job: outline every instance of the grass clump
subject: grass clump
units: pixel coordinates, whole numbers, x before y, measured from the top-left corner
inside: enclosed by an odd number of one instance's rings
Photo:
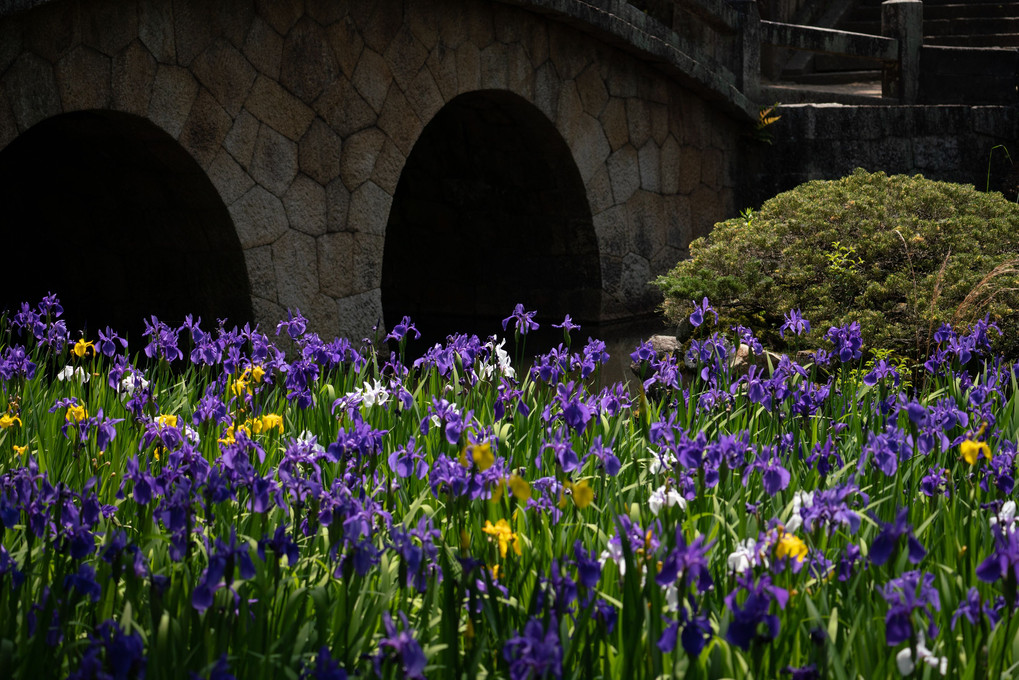
[[[927,356],[934,343],[933,336],[942,324],[965,325],[988,315],[1004,332],[996,339],[998,351],[1009,357],[1019,356],[1019,295],[1019,207],[1006,201],[1000,194],[977,192],[973,187],[910,176],[858,171],[836,181],[811,181],[765,202],[760,210],[717,224],[710,235],[691,242],[689,258],[655,281],[665,294],[664,311],[669,319],[679,324],[690,313],[691,301],[709,297],[725,322],[747,326],[776,347],[785,346],[776,332],[785,311],[798,308],[812,324],[815,345],[828,328],[859,321],[865,333],[864,344],[916,359]]]

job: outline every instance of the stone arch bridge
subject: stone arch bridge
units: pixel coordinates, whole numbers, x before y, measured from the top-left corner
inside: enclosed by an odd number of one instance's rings
[[[757,110],[739,91],[739,75],[721,65],[740,15],[721,3],[691,2],[705,18],[701,31],[720,29],[719,38],[696,49],[628,3],[615,0],[225,0],[17,0],[0,5],[0,178],[8,306],[54,289],[70,312],[86,308],[90,328],[134,324],[147,311],[180,319],[187,313],[272,324],[297,306],[321,334],[363,336],[382,318],[502,318],[520,301],[549,321],[567,312],[584,322],[608,322],[651,312],[657,301],[647,282],[682,258],[690,241],[733,212],[734,147]]]

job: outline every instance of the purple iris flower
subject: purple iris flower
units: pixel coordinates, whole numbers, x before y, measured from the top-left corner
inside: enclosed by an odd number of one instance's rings
[[[558,328],[562,329],[567,332],[575,330],[578,330],[582,327],[578,324],[574,323],[569,314],[566,314],[562,323],[558,324],[552,324],[552,328]]]
[[[98,331],[99,340],[96,344],[97,349],[103,354],[108,357],[113,357],[117,352],[118,343],[122,349],[126,349],[128,345],[127,340],[121,337],[108,326],[104,331]]]
[[[440,538],[440,533],[434,526],[430,518],[422,517],[417,526],[407,530],[395,525],[390,532],[392,540],[390,546],[401,558],[400,572],[405,575],[405,586],[414,586],[419,593],[424,593],[427,589],[429,577],[436,576],[438,580],[442,581],[442,572],[439,566],[437,542]]]
[[[401,478],[413,476],[419,479],[427,477],[428,467],[423,450],[416,446],[415,438],[411,437],[405,445],[396,449],[389,455],[388,460],[391,469]]]
[[[798,667],[787,666],[782,669],[782,674],[787,674],[791,676],[792,680],[820,680],[821,677],[815,664],[809,664],[809,665]]]
[[[913,437],[899,428],[894,421],[888,423],[883,433],[868,432],[867,439],[858,463],[857,470],[862,473],[868,460],[873,460],[873,465],[890,477],[895,475],[899,463],[908,460],[913,452]]]
[[[402,342],[409,334],[413,334],[414,339],[420,339],[421,335],[409,316],[404,316],[400,322],[396,324],[384,340],[393,340],[397,342]]]
[[[382,616],[386,634],[380,642],[378,654],[373,657],[375,671],[378,676],[382,677],[382,663],[390,654],[399,662],[404,678],[423,680],[427,660],[422,649],[411,633],[411,627],[404,612],[400,610],[399,615],[403,629],[398,631],[389,612],[384,612]]]
[[[761,470],[763,486],[768,495],[774,495],[783,490],[789,485],[791,478],[789,471],[782,465],[776,451],[770,446],[764,446],[754,461],[745,468],[743,476],[743,485],[747,484],[754,470]]]
[[[581,398],[582,389],[574,390],[575,383],[571,381],[557,385],[557,400],[560,404],[562,420],[575,432],[583,432],[595,411]]]
[[[25,574],[18,568],[17,563],[10,555],[6,548],[0,544],[0,577],[10,573],[12,578],[12,585],[14,590],[18,589],[25,579]]]
[[[27,353],[24,347],[20,345],[6,347],[0,359],[0,378],[6,381],[10,381],[16,377],[22,377],[31,380],[34,376],[37,368],[36,364],[29,360]]]
[[[554,452],[556,460],[563,472],[569,473],[581,467],[581,462],[571,445],[569,436],[567,436],[564,429],[560,428],[554,435],[551,441],[547,443],[545,448],[550,449]]]
[[[888,363],[885,359],[880,359],[872,370],[863,377],[863,381],[867,386],[872,386],[888,377],[892,378],[893,385],[898,386],[900,379],[899,372],[893,364]]]
[[[515,332],[519,335],[525,335],[530,331],[539,329],[539,325],[532,320],[537,311],[525,311],[523,303],[518,303],[515,307],[513,313],[502,321],[502,328],[506,331],[509,321],[515,321]]]
[[[884,523],[875,517],[875,521],[880,525],[880,532],[871,545],[869,556],[871,563],[877,566],[885,564],[892,556],[898,544],[900,537],[907,536],[908,556],[910,563],[915,564],[919,563],[926,555],[926,550],[914,536],[912,532],[912,527],[908,522],[908,508],[902,507],[897,512],[895,520],[890,523]]]
[[[789,331],[798,336],[808,334],[811,329],[811,325],[809,321],[803,318],[800,309],[793,309],[784,315],[784,322],[779,329],[780,336],[784,341],[784,335],[785,331]]]
[[[947,468],[933,468],[921,479],[919,487],[921,492],[928,497],[935,497],[941,495],[949,496],[950,492],[947,487],[950,478],[950,474]]]
[[[1001,579],[1005,580],[1006,589],[1009,601],[1015,601],[1016,585],[1019,580],[1019,532],[1009,530],[1000,523],[993,527],[995,543],[994,548],[994,553],[985,559],[976,569],[976,574],[979,579],[985,582],[993,582]]]
[[[537,618],[531,618],[526,624],[523,632],[507,640],[503,649],[503,657],[509,663],[511,680],[523,680],[549,677],[562,678],[562,650],[559,640],[557,619],[553,616],[545,629]]]
[[[594,555],[593,551],[590,552],[585,550],[579,538],[575,543],[574,548],[575,561],[578,571],[578,582],[583,586],[590,589],[595,587],[599,583],[601,575],[601,565]]]
[[[755,355],[759,355],[763,354],[763,347],[760,341],[754,335],[752,330],[740,325],[731,326],[731,330],[735,332],[741,344],[746,344]]]
[[[123,495],[124,482],[129,481],[133,482],[133,500],[140,505],[146,505],[152,500],[153,486],[155,481],[148,471],[141,471],[138,459],[135,455],[126,460],[126,473],[121,484],[120,495]]]
[[[910,570],[884,584],[882,595],[889,605],[889,610],[886,615],[886,642],[889,647],[914,639],[913,611],[917,611],[926,616],[928,623],[928,634],[930,638],[935,638],[938,632],[935,613],[941,610],[939,593],[934,586],[934,575]]]
[[[77,668],[68,676],[68,680],[91,680],[95,678],[114,680],[144,679],[147,663],[144,653],[144,644],[139,632],[125,633],[115,621],[111,619],[100,623],[93,634],[89,634],[89,643]]]
[[[850,534],[855,534],[862,523],[858,513],[850,507],[849,501],[855,497],[859,497],[859,504],[865,504],[870,501],[866,494],[862,493],[854,482],[845,485],[835,486],[829,489],[814,492],[811,505],[802,507],[800,512],[804,525],[808,531],[812,531],[816,528],[826,528],[829,532],[833,532],[839,528],[843,527],[847,528]]]
[[[689,608],[681,606],[679,610],[680,618],[672,621],[664,630],[657,643],[658,649],[664,653],[671,653],[675,647],[678,636],[680,638],[684,651],[694,659],[698,658],[701,652],[714,634],[708,616],[704,613],[698,611],[692,597],[689,599]]]
[[[77,591],[82,595],[87,597],[93,602],[98,602],[102,593],[102,589],[96,580],[95,568],[89,564],[82,564],[76,573],[66,576],[64,584],[66,588],[72,588]]]
[[[348,676],[346,672],[331,656],[328,647],[322,646],[317,654],[314,666],[305,667],[300,676],[300,680],[347,680]]]
[[[215,591],[222,587],[231,588],[235,576],[234,569],[239,568],[240,577],[244,579],[253,578],[256,572],[251,558],[249,546],[245,540],[238,547],[235,529],[231,531],[231,535],[228,544],[217,537],[214,551],[209,549],[210,556],[207,567],[193,593],[192,606],[201,613],[212,605]]]
[[[618,458],[609,446],[603,445],[601,435],[596,435],[592,441],[590,449],[590,453],[598,459],[606,473],[610,476],[615,476],[621,468],[621,464]]]
[[[713,313],[715,318],[715,322],[717,325],[719,317],[718,314],[710,304],[708,298],[705,296],[700,304],[695,302],[693,311],[689,318],[690,323],[695,327],[698,327],[703,324],[705,315],[709,312]]]
[[[856,564],[862,560],[862,552],[857,544],[848,543],[840,558],[837,571],[837,577],[840,582],[848,581],[853,575]]]
[[[292,340],[296,340],[304,334],[307,328],[307,321],[302,315],[299,309],[295,308],[294,310],[287,310],[287,320],[282,320],[277,324],[276,335],[280,335],[284,330]]]
[[[769,613],[771,603],[776,602],[783,610],[789,598],[788,591],[772,584],[770,575],[764,575],[756,583],[749,570],[745,574],[737,577],[737,587],[726,596],[725,603],[734,616],[726,635],[726,640],[746,651],[756,639],[766,642],[774,639],[780,631],[780,621],[778,616]],[[746,596],[741,605],[737,603],[737,596],[745,592]],[[766,628],[766,632],[761,632],[762,623]]]
[[[149,320],[144,320],[145,329],[142,335],[150,340],[144,349],[145,355],[150,358],[164,359],[169,362],[183,358],[183,354],[178,347],[180,328],[176,331],[153,315]]]
[[[960,601],[958,606],[951,618],[950,627],[954,632],[958,618],[965,618],[972,625],[977,625],[982,615],[987,617],[992,629],[996,626],[1000,617],[990,601],[982,602],[977,587],[971,587],[968,591],[966,597]]]
[[[441,454],[433,461],[429,481],[433,493],[438,499],[450,493],[455,497],[459,497],[465,494],[468,489],[467,469],[456,460]]]
[[[699,535],[691,544],[687,545],[682,527],[678,525],[675,532],[676,546],[670,550],[662,561],[662,566],[655,578],[659,586],[664,587],[671,585],[679,581],[695,586],[699,592],[703,593],[713,588],[713,583],[708,566],[707,554],[714,542],[706,543],[703,535]]]
[[[841,327],[831,327],[824,337],[831,341],[835,347],[835,351],[840,361],[844,363],[862,358],[861,345],[862,347],[862,339],[860,323],[855,321],[848,325]]]

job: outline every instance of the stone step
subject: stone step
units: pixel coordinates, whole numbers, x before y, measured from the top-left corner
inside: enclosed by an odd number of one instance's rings
[[[1005,33],[1001,34],[943,36],[924,36],[923,41],[925,45],[979,47],[1019,47],[1019,33]]]
[[[825,85],[851,83],[859,83],[873,81],[880,83],[882,75],[881,69],[871,69],[869,70],[859,70],[831,72],[819,72],[804,74],[787,78],[786,80],[806,85]]]
[[[960,18],[977,18],[981,17],[992,18],[1015,17],[1019,16],[1019,1],[1013,0],[1007,2],[989,2],[955,3],[936,4],[924,3],[924,21]]]
[[[896,99],[881,98],[881,84],[869,81],[860,83],[832,84],[828,85],[818,84],[776,83],[763,82],[761,88],[761,101],[779,102],[783,105],[809,103],[832,103],[848,105],[888,105],[897,103]]]
[[[983,17],[979,18],[925,20],[923,24],[924,37],[949,36],[969,36],[1019,33],[1019,17]]]

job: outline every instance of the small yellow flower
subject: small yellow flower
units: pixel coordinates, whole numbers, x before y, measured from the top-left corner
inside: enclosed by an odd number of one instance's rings
[[[6,413],[0,416],[0,429],[7,429],[12,427],[16,422],[19,426],[23,424],[19,416]]]
[[[256,383],[260,383],[265,374],[265,369],[259,365],[254,365],[250,370],[251,379]]]
[[[65,416],[67,422],[79,423],[89,417],[88,414],[84,406],[76,405],[68,406]]]
[[[807,555],[808,549],[806,545],[801,539],[790,533],[782,532],[775,550],[776,557],[781,558],[795,558],[798,562],[802,562]]]
[[[72,353],[80,358],[84,358],[89,351],[94,355],[95,351],[93,342],[89,341],[87,342],[82,338],[76,342],[72,349]]]
[[[505,558],[509,547],[512,544],[514,551],[518,556],[522,554],[521,546],[516,534],[512,532],[508,523],[505,519],[499,519],[495,525],[486,520],[483,530],[485,533],[495,537],[498,541],[499,550],[501,558]]]
[[[493,489],[490,498],[490,502],[494,504],[498,504],[502,500],[504,493],[504,486],[501,484],[496,484]]]
[[[250,393],[250,389],[248,385],[247,378],[248,373],[246,372],[232,384],[231,389],[236,396],[242,396],[246,393]]]
[[[23,455],[27,449],[27,445],[23,446],[13,445],[12,447],[15,452],[19,455]]]
[[[985,458],[989,460],[992,458],[990,447],[986,442],[979,442],[967,439],[960,444],[960,452],[964,460],[970,465],[974,465],[982,453]]]
[[[510,476],[508,485],[512,493],[520,502],[524,503],[531,498],[531,489],[529,483],[521,477],[515,473]]]
[[[490,443],[486,442],[481,444],[470,446],[472,459],[479,469],[484,471],[490,468],[494,463],[495,458],[492,452]]]
[[[233,424],[227,428],[222,438],[218,439],[219,444],[234,444],[236,440],[236,433],[243,431],[247,435],[251,435],[245,425],[239,425]]]
[[[159,415],[157,418],[157,424],[162,427],[177,427],[178,419],[178,415],[166,414],[164,415]]]
[[[277,429],[281,435],[284,428],[284,424],[282,416],[277,414],[266,414],[252,420],[252,429],[254,433],[267,433],[270,429]]]
[[[564,495],[560,497],[559,506],[562,510],[566,508],[566,496],[571,497],[575,506],[580,509],[584,509],[590,505],[594,499],[594,491],[589,485],[586,479],[575,483],[567,480],[564,484]]]

